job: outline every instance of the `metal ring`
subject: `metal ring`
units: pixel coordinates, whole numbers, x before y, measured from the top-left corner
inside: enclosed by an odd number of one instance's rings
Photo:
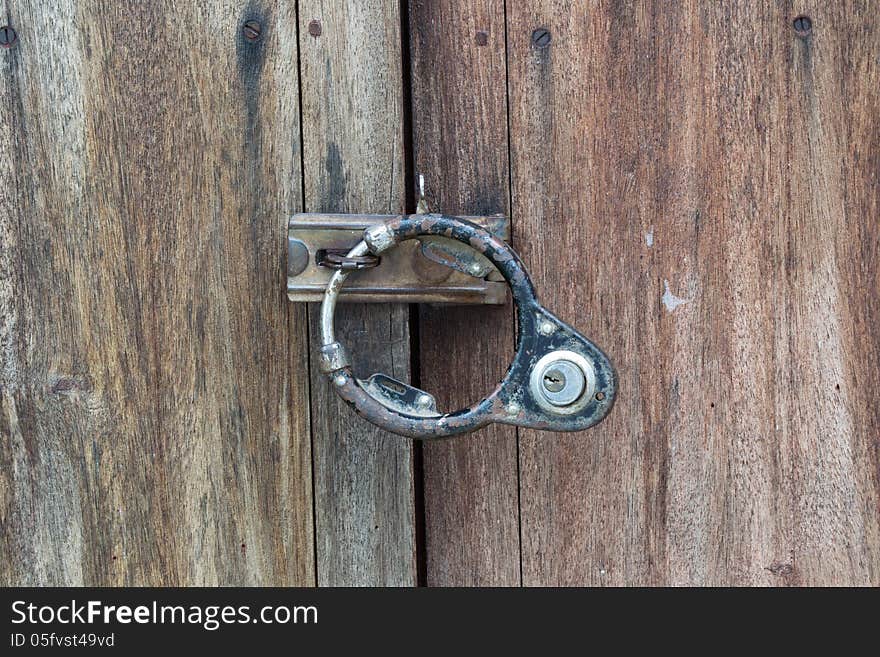
[[[325,292],[321,310],[321,364],[336,391],[359,414],[378,426],[398,434],[422,439],[445,437],[472,431],[493,422],[560,431],[573,431],[588,428],[604,418],[613,405],[616,391],[616,376],[609,360],[593,343],[541,306],[537,301],[532,283],[519,257],[511,247],[480,227],[461,219],[442,215],[412,215],[398,218],[366,230],[362,240],[349,252],[348,257],[358,257],[371,253],[378,256],[403,241],[423,235],[438,235],[454,239],[469,245],[489,259],[508,282],[517,311],[518,342],[515,356],[505,377],[490,395],[468,408],[445,414],[420,414],[403,412],[384,403],[369,393],[351,371],[350,361],[343,346],[336,341],[333,322],[338,297],[350,270],[336,270]],[[539,361],[546,364],[548,356],[562,352],[573,353],[590,364],[590,397],[577,400],[575,409],[558,409],[540,399],[530,385],[532,372]]]
[[[335,343],[333,318],[338,297],[346,279],[353,270],[340,269],[335,271],[329,282],[322,302],[320,319],[322,346],[328,346]],[[369,254],[369,247],[365,241],[361,241],[346,255],[350,258],[359,257]]]

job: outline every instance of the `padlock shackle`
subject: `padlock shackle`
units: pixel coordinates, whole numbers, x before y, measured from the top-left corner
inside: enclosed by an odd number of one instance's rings
[[[414,438],[442,438],[472,431],[493,422],[558,431],[573,431],[588,428],[605,417],[613,404],[616,390],[616,376],[609,360],[595,345],[541,306],[537,301],[533,284],[520,258],[511,247],[480,227],[459,218],[433,214],[420,214],[397,218],[366,230],[363,240],[350,251],[349,257],[359,257],[371,253],[378,256],[403,241],[425,235],[443,236],[467,244],[490,260],[508,282],[517,310],[517,345],[515,357],[504,378],[490,395],[470,407],[450,413],[426,415],[416,409],[392,408],[370,394],[352,373],[350,361],[343,346],[335,339],[333,321],[338,297],[350,270],[336,270],[328,285],[321,309],[321,365],[337,393],[367,420],[389,431]],[[554,355],[577,364],[590,384],[582,399],[566,408],[558,408],[546,403],[536,389],[534,370],[537,364]]]

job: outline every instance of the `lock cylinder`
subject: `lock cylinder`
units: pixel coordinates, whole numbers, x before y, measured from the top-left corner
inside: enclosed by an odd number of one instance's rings
[[[574,351],[560,351],[549,352],[534,365],[530,378],[530,390],[535,400],[543,409],[554,413],[565,414],[573,413],[583,408],[592,398],[595,393],[595,371],[592,365],[582,356]]]
[[[573,363],[567,360],[558,360],[550,363],[545,367],[541,375],[541,392],[546,400],[555,406],[567,406],[578,400],[583,393],[586,381],[584,373]]]
[[[489,262],[509,285],[519,320],[517,350],[504,378],[490,395],[468,407],[448,413],[439,412],[434,397],[419,389],[379,372],[363,381],[355,377],[349,365],[351,361],[334,336],[333,319],[339,294],[352,268],[337,268],[327,284],[321,308],[321,365],[333,384],[333,390],[363,417],[386,430],[414,438],[441,438],[475,430],[494,422],[553,431],[578,431],[594,425],[606,416],[614,402],[616,376],[608,358],[591,342],[538,303],[533,285],[519,257],[511,247],[481,227],[464,219],[437,215],[397,217],[365,229],[362,240],[341,257],[343,263],[359,263],[368,253],[384,255],[405,240],[444,237],[466,245]],[[370,271],[382,271],[381,265]]]

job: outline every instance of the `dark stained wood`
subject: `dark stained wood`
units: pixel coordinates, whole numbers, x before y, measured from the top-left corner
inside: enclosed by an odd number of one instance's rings
[[[303,107],[304,163],[306,212],[400,213],[404,212],[404,171],[400,13],[397,0],[367,0],[356,3],[328,3],[306,0],[299,7]],[[312,343],[312,396],[317,566],[319,585],[414,585],[416,580],[414,495],[411,440],[386,433],[358,418],[331,389],[317,365],[318,305],[310,307]],[[380,371],[408,382],[410,366],[408,306],[344,304],[337,312],[337,334],[353,354],[355,372],[362,376]],[[315,20],[320,24],[320,30],[308,26]]]
[[[812,34],[803,40],[791,28],[800,7],[786,3],[546,2],[507,3],[513,192],[516,242],[547,305],[606,348],[621,375],[617,406],[604,424],[582,435],[521,434],[522,559],[524,584],[879,584],[880,580],[880,420],[875,391],[880,368],[877,165],[880,148],[880,78],[877,57],[880,27],[869,2],[811,3]],[[538,26],[551,32],[550,46],[539,50],[530,40]]]
[[[116,585],[313,584],[314,576],[305,311],[288,305],[284,289],[283,241],[286,216],[300,208],[299,119],[294,5],[284,2],[195,4],[186,2],[120,4],[86,1],[49,4],[10,2],[2,10],[21,38],[17,47],[0,51],[4,103],[0,104],[0,133],[7,148],[0,167],[0,576],[4,584]],[[264,38],[252,44],[241,38],[241,24],[247,17],[262,21]]]
[[[431,210],[454,214],[507,213],[509,209],[504,3],[492,0],[410,0],[410,19],[415,170],[425,176]],[[516,585],[520,584],[517,485],[517,431],[511,427],[493,426],[464,437],[423,446],[427,585]],[[441,407],[450,410],[472,404],[490,392],[503,375],[512,357],[514,340],[511,305],[501,309],[420,307],[420,370],[422,387],[436,394]]]

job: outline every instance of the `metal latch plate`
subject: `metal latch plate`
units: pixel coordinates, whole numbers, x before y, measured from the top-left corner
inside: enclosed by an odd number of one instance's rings
[[[381,263],[375,267],[361,270],[350,277],[340,295],[340,301],[363,302],[390,302],[452,304],[505,304],[507,299],[507,285],[483,256],[453,241],[440,237],[427,237],[407,241],[382,256]],[[394,219],[396,215],[309,214],[294,214],[288,225],[287,293],[289,300],[299,302],[320,302],[335,269],[318,264],[318,252],[349,250],[360,241],[366,228]],[[486,229],[502,240],[509,240],[509,222],[503,215],[462,217]]]

